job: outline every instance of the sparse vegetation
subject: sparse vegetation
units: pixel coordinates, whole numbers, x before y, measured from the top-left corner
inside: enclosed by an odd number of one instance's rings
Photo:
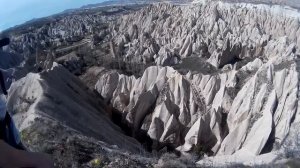
[[[95,168],[99,168],[103,167],[103,164],[101,158],[97,158],[91,161],[91,163],[92,167]]]

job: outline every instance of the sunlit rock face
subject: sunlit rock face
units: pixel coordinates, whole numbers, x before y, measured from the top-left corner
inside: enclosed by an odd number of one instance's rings
[[[298,105],[300,26],[299,21],[300,15],[298,11],[286,6],[243,3],[226,3],[235,1],[222,1],[200,0],[189,4],[177,5],[170,3],[162,3],[142,6],[137,8],[115,8],[104,12],[76,13],[58,17],[47,24],[13,34],[12,39],[13,44],[4,50],[23,55],[27,67],[40,66],[42,73],[31,73],[14,83],[10,90],[9,109],[14,112],[20,128],[27,128],[35,118],[45,116],[56,119],[60,122],[67,121],[66,125],[83,133],[133,152],[141,150],[137,141],[123,135],[121,130],[112,123],[107,116],[116,111],[120,113],[121,119],[118,124],[131,128],[131,135],[138,139],[141,131],[152,140],[151,148],[158,151],[166,146],[187,155],[197,153],[205,156],[196,163],[207,167],[212,163],[216,166],[227,166],[232,163],[242,163],[251,166],[257,164],[269,164],[288,157],[297,157],[299,153],[298,135],[300,122]],[[65,69],[53,62],[60,63],[75,75],[79,75],[81,82]],[[98,92],[99,95],[90,92],[84,84]],[[96,103],[96,99],[100,94],[103,99]],[[82,129],[87,122],[89,130]],[[11,61],[19,63],[24,60],[20,59]],[[280,4],[279,0],[273,3]],[[77,119],[80,113],[81,120]],[[60,104],[65,104],[68,109]]]
[[[179,60],[192,55],[208,58],[209,62],[216,67],[220,68],[227,64],[232,64],[240,59],[262,57],[270,59],[280,53],[285,54],[289,54],[295,46],[299,45],[299,41],[297,37],[299,24],[297,12],[292,10],[286,10],[278,6],[270,7],[265,5],[230,4],[218,2],[208,2],[204,5],[198,4],[180,7],[164,4],[147,7],[135,13],[123,16],[117,22],[118,28],[115,32],[115,38],[114,43],[117,50],[116,53],[131,60],[147,62],[154,61],[159,65],[173,65]]]
[[[268,163],[275,159],[272,155],[262,155],[266,153],[277,153],[291,144],[287,145],[285,140],[296,141],[289,133],[297,131],[293,128],[298,124],[298,69],[299,27],[299,13],[293,9],[276,6],[241,4],[231,4],[220,2],[201,2],[186,6],[175,6],[168,4],[152,5],[134,13],[122,17],[117,21],[119,29],[114,34],[116,47],[120,57],[147,63],[153,61],[158,65],[146,69],[141,77],[128,76],[111,71],[100,77],[95,88],[103,97],[110,101],[113,106],[124,114],[124,122],[131,123],[134,130],[145,130],[150,138],[163,144],[172,144],[174,148],[182,152],[192,152],[196,146],[206,146],[206,152],[216,157],[202,160],[199,164],[205,164],[212,160],[225,159],[229,156],[247,156],[252,159],[260,155],[269,158],[261,163]],[[175,65],[183,65],[186,60],[199,56],[203,60],[202,64],[209,63],[214,70],[212,74],[201,70],[190,70],[188,65],[184,67]],[[246,162],[241,158],[236,161]]]
[[[121,7],[103,12],[93,11],[83,14],[82,11],[45,18],[40,23],[14,29],[3,32],[3,36],[7,35],[11,37],[12,44],[5,50],[22,54],[28,65],[35,61],[40,62],[47,60],[47,52],[55,51],[55,57],[69,57],[69,53],[76,51],[78,56],[88,65],[102,65],[112,60],[131,65],[142,64],[153,64],[165,66],[172,66],[191,56],[195,56],[203,58],[216,68],[222,68],[228,64],[232,64],[246,58],[251,59],[259,57],[264,61],[283,54],[285,56],[293,52],[300,42],[298,38],[299,34],[299,13],[295,10],[283,6],[257,5],[242,3],[228,3],[206,0],[178,6],[167,4],[150,5],[130,11]],[[66,59],[60,59],[61,64],[65,64]],[[78,73],[78,67],[74,73]]]
[[[145,129],[151,138],[166,143],[171,143],[180,150],[185,151],[190,151],[194,145],[199,145],[210,146],[212,152],[218,155],[229,155],[239,152],[248,152],[253,155],[257,155],[261,154],[268,141],[273,140],[272,144],[279,147],[288,134],[290,125],[297,109],[298,75],[295,65],[275,71],[273,64],[265,64],[253,72],[253,74],[246,78],[242,88],[234,93],[234,88],[240,85],[237,80],[240,73],[246,73],[242,69],[252,64],[250,63],[239,70],[234,70],[214,75],[190,74],[183,75],[179,73],[171,67],[149,67],[144,73],[143,77],[138,78],[121,75],[117,73],[110,73],[101,77],[96,85],[96,90],[101,93],[109,99],[114,107],[126,114],[126,121],[133,124],[134,129]]]

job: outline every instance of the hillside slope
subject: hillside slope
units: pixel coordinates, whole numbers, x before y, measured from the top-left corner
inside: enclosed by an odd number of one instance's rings
[[[109,111],[101,98],[87,88],[81,81],[60,65],[55,64],[52,68],[47,71],[40,73],[31,73],[14,83],[9,90],[8,105],[8,110],[13,114],[17,126],[20,130],[26,145],[34,150],[38,149],[51,150],[55,157],[60,162],[69,165],[69,158],[62,153],[60,154],[55,150],[64,150],[69,155],[73,154],[79,160],[74,160],[73,164],[85,163],[91,160],[93,155],[96,159],[96,154],[99,153],[100,148],[111,148],[115,150],[125,150],[132,153],[139,154],[146,154],[137,141],[132,138],[125,136],[120,128],[113,124],[109,118]],[[81,155],[76,153],[76,147],[80,147],[83,151]],[[59,149],[56,145],[64,145]],[[93,149],[93,146],[98,146],[97,149]],[[87,141],[91,141],[89,145]],[[71,149],[63,149],[69,147]]]

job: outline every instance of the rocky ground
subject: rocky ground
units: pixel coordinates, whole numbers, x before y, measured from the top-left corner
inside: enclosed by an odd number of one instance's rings
[[[11,36],[12,44],[5,48],[3,52],[13,54],[1,68],[15,67],[17,81],[13,84],[9,92],[9,111],[13,114],[26,146],[33,151],[41,151],[52,155],[58,167],[230,167],[254,166],[269,167],[282,167],[286,165],[298,165],[299,145],[298,141],[299,125],[299,62],[300,30],[298,10],[286,6],[272,5],[266,1],[251,3],[208,1],[187,2],[183,5],[166,3],[102,7],[85,7],[34,21],[2,32],[1,36]],[[290,5],[291,1],[283,1],[294,8],[298,4]],[[281,4],[280,0],[272,3]]]

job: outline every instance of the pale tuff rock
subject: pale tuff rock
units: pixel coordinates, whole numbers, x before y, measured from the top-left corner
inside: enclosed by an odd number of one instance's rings
[[[259,59],[257,57],[254,61],[250,62],[241,68],[242,71],[255,71],[259,69],[263,64],[263,62]]]
[[[93,137],[109,144],[118,144],[120,148],[128,149],[129,151],[138,152],[142,150],[138,144],[134,139],[124,136],[121,130],[110,121],[105,112],[105,106],[100,99],[95,99],[96,96],[87,89],[83,84],[83,83],[64,68],[54,63],[54,66],[50,70],[37,74],[30,74],[13,84],[10,89],[8,101],[8,110],[15,114],[17,126],[22,130],[28,127],[40,119],[50,120],[54,120],[63,124],[70,128],[80,132],[84,135]]]
[[[151,138],[160,142],[171,143],[179,150],[183,152],[188,152],[198,145],[206,146],[214,153],[218,155],[249,155],[254,156],[262,154],[262,152],[268,149],[270,139],[272,140],[271,134],[274,134],[275,142],[280,144],[287,135],[289,128],[292,123],[292,117],[295,115],[297,98],[296,97],[298,81],[298,74],[293,65],[276,71],[272,63],[263,64],[258,58],[247,64],[239,70],[235,70],[215,75],[188,74],[184,75],[180,74],[170,67],[149,67],[145,72],[143,76],[137,79],[132,84],[131,90],[123,89],[115,89],[113,95],[127,95],[130,91],[130,96],[127,96],[128,106],[121,102],[117,102],[123,106],[121,111],[128,112],[126,119],[133,124],[135,130],[141,128],[141,125],[150,125],[147,127],[143,127]],[[235,94],[231,93],[230,89],[235,87],[238,83],[237,78],[238,74],[246,71],[255,72],[254,76],[249,76],[243,87]],[[141,123],[147,115],[151,115],[150,123]],[[222,124],[223,116],[228,114],[226,125]],[[101,82],[99,81],[95,88],[101,88]],[[120,100],[114,98],[110,101],[115,103]],[[109,81],[108,76],[101,81]],[[226,134],[226,127],[228,127],[228,134]],[[122,90],[126,90],[127,93],[122,93]],[[276,69],[281,65],[275,65]],[[180,140],[183,135],[184,141]],[[116,80],[115,83],[120,82]]]
[[[275,107],[277,103],[277,100],[275,91],[272,91],[272,92],[268,98],[265,108],[262,113],[263,116],[255,122],[247,136],[241,148],[237,153],[238,154],[242,155],[243,153],[244,152],[249,153],[255,155],[259,155],[265,146],[265,145],[268,140],[272,130],[273,124],[272,115],[274,111]]]
[[[293,123],[297,108],[298,74],[295,61],[299,44],[297,37],[299,26],[297,17],[291,17],[283,13],[275,13],[272,9],[262,6],[253,7],[241,4],[232,5],[219,2],[209,2],[193,6],[182,6],[178,7],[167,4],[152,5],[134,13],[123,16],[116,21],[119,27],[114,29],[112,45],[119,58],[137,62],[149,63],[154,62],[158,65],[168,66],[180,63],[183,59],[195,55],[200,57],[220,70],[212,74],[203,74],[199,72],[189,72],[185,75],[178,70],[168,67],[153,66],[146,69],[141,77],[127,76],[111,71],[101,76],[95,87],[97,91],[117,109],[123,113],[125,122],[131,124],[134,132],[140,129],[146,131],[150,138],[163,144],[171,144],[178,150],[184,152],[190,152],[198,146],[204,146],[216,157],[204,159],[203,164],[206,160],[224,158],[231,160],[236,156],[240,162],[248,159],[237,156],[248,156],[249,158],[264,157],[263,153],[273,152],[266,156],[264,163],[273,161],[277,155],[275,151],[282,148],[285,138],[293,139],[288,134]],[[281,25],[286,25],[283,29]]]
[[[222,143],[222,144],[218,152],[219,155],[230,155],[234,153],[237,149],[238,148],[241,146],[241,142],[245,139],[246,134],[249,124],[249,118],[246,118],[244,121],[240,122],[240,125],[231,130],[231,132],[227,135]]]
[[[276,130],[275,135],[276,141],[280,144],[288,134],[290,125],[293,117],[294,117],[297,110],[298,96],[298,91],[299,93],[298,87],[299,83],[298,79],[298,75],[299,75],[297,71],[295,71],[295,67],[293,67],[289,70],[282,70],[281,72],[277,72],[275,75],[275,82],[279,84],[276,89],[278,89],[279,97],[278,105],[277,109],[274,114],[274,123],[277,129]],[[285,79],[284,82],[282,81],[281,77]],[[276,79],[280,81],[277,82]],[[279,77],[276,76],[279,75]]]
[[[223,142],[219,154],[227,154],[232,154],[236,150],[244,151],[254,155],[260,154],[268,138],[273,128],[275,130],[275,137],[286,137],[289,127],[283,126],[278,127],[276,123],[277,118],[278,114],[276,114],[282,107],[279,106],[285,106],[286,108],[290,108],[290,111],[286,111],[287,115],[283,123],[287,123],[291,124],[291,118],[295,113],[296,111],[294,102],[297,101],[295,91],[288,89],[290,84],[290,83],[286,85],[286,89],[289,94],[294,98],[291,102],[287,103],[283,103],[280,95],[281,93],[280,87],[275,87],[275,90],[269,91],[268,90],[273,87],[273,83],[277,83],[276,78],[279,79],[275,75],[275,80],[270,76],[274,76],[272,70],[272,65],[268,69],[263,67],[259,69],[267,69],[265,71],[258,71],[258,73],[266,73],[267,71],[266,78],[270,81],[265,81],[263,85],[259,84],[263,81],[257,81],[262,79],[259,74],[256,74],[250,81],[246,83],[233,102],[230,112],[229,112],[227,121],[229,129],[229,133]],[[241,136],[238,145],[232,145],[232,141],[237,141],[239,136]],[[228,153],[225,150],[230,146],[236,146],[235,150],[228,150]],[[257,94],[255,96],[255,87],[261,88],[260,89]],[[242,132],[238,131],[240,135],[236,135],[236,130],[243,130]],[[278,138],[274,138],[278,141],[282,141],[284,139]],[[294,77],[295,83],[298,83],[298,79]],[[292,84],[292,87],[297,90],[299,89]],[[291,73],[296,73],[291,67]],[[264,104],[264,99],[267,95],[267,100]],[[289,78],[283,77],[285,80],[289,81]],[[254,143],[254,144],[247,147],[249,143]],[[277,72],[280,76],[283,73]],[[256,139],[249,140],[249,138],[254,138]],[[244,125],[238,123],[245,123],[245,127]],[[277,132],[286,132],[281,134]],[[267,92],[271,92],[269,96]],[[230,140],[226,140],[231,136]],[[275,123],[275,128],[272,127]],[[279,114],[283,116],[283,113]],[[249,121],[252,125],[249,125]],[[278,91],[279,97],[277,94]],[[250,129],[249,134],[248,130]]]
[[[214,110],[205,109],[206,104],[211,105],[219,88],[221,81],[218,76],[196,75],[192,76],[183,76],[170,67],[149,67],[144,73],[142,77],[137,79],[132,85],[129,90],[122,88],[112,89],[108,88],[105,90],[114,90],[114,97],[110,102],[124,108],[120,110],[128,113],[126,117],[127,122],[132,123],[135,130],[139,129],[142,124],[143,119],[148,115],[152,115],[149,127],[146,128],[150,137],[161,142],[168,142],[178,146],[183,142],[180,142],[180,136],[184,135],[186,140],[190,142],[189,138],[195,136],[192,132],[196,131],[197,137],[199,137],[202,144],[208,144],[212,147],[214,152],[216,152],[222,140],[220,124],[221,120],[221,110],[216,111]],[[117,78],[110,73],[107,75],[103,75],[95,87],[96,89],[107,87],[102,81],[111,81]],[[216,99],[213,107],[228,109],[228,102],[224,101],[217,105],[218,101]],[[223,83],[227,83],[230,87],[232,79],[231,74],[223,74]],[[123,95],[129,95],[128,91],[131,95],[127,97],[128,104],[121,103],[117,97]],[[181,150],[191,150],[192,145],[197,145],[198,140],[190,144],[187,142]],[[111,87],[119,86],[124,88],[124,85],[115,84],[123,81],[115,81]],[[185,127],[192,127],[186,136],[184,132]],[[200,82],[200,90],[197,90],[196,82]],[[221,91],[226,98],[227,94],[224,89]],[[208,99],[204,99],[204,94],[210,95]],[[107,93],[100,92],[106,99]],[[217,139],[217,142],[208,142],[213,139]],[[197,126],[202,121],[201,127]],[[176,128],[170,127],[176,124]],[[197,120],[201,116],[201,121]],[[151,108],[155,105],[154,109]]]
[[[98,81],[95,88],[102,96],[109,100],[112,98],[114,90],[116,89],[118,83],[116,81],[120,80],[119,79],[119,76],[117,72],[109,72],[111,73],[107,73],[102,76],[101,75],[101,80],[98,80]],[[101,86],[102,87],[97,87],[97,86]]]
[[[116,16],[68,16],[56,23],[52,23],[49,27],[43,26],[35,32],[14,37],[15,46],[8,46],[12,50],[20,48],[24,54],[37,46],[36,41],[40,40],[42,47],[47,47],[47,43],[59,48],[70,42],[91,43],[82,39],[92,34],[97,37],[93,39],[96,46],[97,38],[104,39],[103,46],[97,46],[108,50],[109,58],[118,63],[120,71],[92,68],[98,80],[94,88],[104,98],[106,103],[122,113],[123,122],[132,127],[134,135],[139,130],[145,131],[150,138],[159,144],[154,143],[153,148],[168,144],[182,152],[191,152],[201,147],[207,147],[206,153],[215,156],[203,158],[198,164],[206,165],[211,162],[215,162],[221,166],[226,166],[226,162],[246,163],[246,165],[265,164],[273,162],[276,158],[286,154],[293,148],[299,149],[298,137],[300,121],[299,106],[299,57],[300,36],[299,21],[300,15],[298,11],[286,7],[237,3],[233,4],[206,0],[192,5],[177,6],[169,4],[150,5],[131,13]],[[83,127],[83,121],[75,121],[74,113],[78,114],[82,111],[89,111],[88,115],[82,118],[91,122],[90,128],[94,136],[106,136],[107,140],[117,144],[122,144],[123,136],[114,134],[121,132],[112,125],[100,124],[108,122],[102,113],[96,112],[98,105],[94,105],[94,100],[90,100],[85,89],[60,66],[39,74],[30,74],[13,85],[8,107],[17,113],[16,117],[28,125],[36,117],[43,115],[51,116],[65,114],[72,119],[70,126],[82,131],[79,127]],[[143,64],[143,75],[129,76],[121,73],[123,61],[132,66]],[[66,99],[74,114],[56,104]],[[188,66],[182,67],[188,58],[200,58],[203,62],[189,62]],[[135,141],[125,139],[129,149],[136,148]],[[24,120],[20,117],[22,110],[31,115]],[[43,36],[44,32],[54,38],[49,41]],[[61,58],[65,62],[69,62],[69,55]],[[47,110],[46,115],[39,107],[43,105]],[[52,83],[58,80],[62,89]],[[214,66],[214,70],[201,64]],[[194,70],[192,66],[205,67]],[[54,110],[63,112],[57,115]],[[101,26],[105,22],[105,28]]]
[[[150,5],[135,12],[122,15],[112,15],[104,16],[99,14],[73,15],[68,15],[53,22],[49,17],[49,25],[45,25],[28,33],[14,35],[12,39],[13,45],[8,47],[8,49],[20,53],[24,53],[28,58],[34,53],[31,48],[39,48],[46,49],[50,45],[57,49],[57,53],[62,53],[78,46],[93,43],[93,45],[98,45],[102,39],[104,44],[109,43],[112,57],[119,61],[125,61],[133,63],[156,63],[157,65],[170,66],[179,63],[184,58],[195,55],[206,59],[208,63],[212,64],[216,67],[222,67],[228,64],[234,64],[241,59],[262,57],[268,59],[277,59],[278,63],[283,60],[290,59],[296,56],[298,47],[300,44],[299,34],[300,36],[298,13],[296,10],[277,6],[259,5],[240,3],[233,4],[215,1],[209,1],[190,5],[177,6],[170,4],[166,4]],[[70,43],[72,43],[72,47],[66,47]]]
[[[227,121],[229,130],[230,130],[239,125],[240,122],[246,119],[250,112],[252,106],[251,102],[254,97],[255,85],[255,81],[257,80],[257,76],[254,76],[250,81],[246,83],[243,87],[238,93],[233,102],[229,112],[228,115]]]
[[[119,95],[128,95],[128,104],[123,104],[120,102],[115,102],[120,99],[114,99],[110,100],[115,104],[122,104],[120,107],[126,107],[121,111],[128,112],[126,120],[134,125],[134,129],[139,129],[146,115],[152,114],[152,121],[150,124],[148,133],[150,137],[154,137],[158,140],[166,141],[171,134],[174,134],[172,126],[175,123],[180,123],[186,125],[190,125],[193,123],[190,123],[193,114],[189,113],[188,106],[194,106],[192,102],[188,103],[193,93],[190,90],[190,84],[186,79],[172,68],[168,67],[149,67],[144,73],[142,77],[137,79],[132,85],[129,90],[122,88],[115,89],[114,94],[116,98]],[[100,81],[109,81],[113,79],[108,76],[103,76],[96,85],[96,88],[102,88]],[[163,131],[158,134],[158,130],[162,129],[156,123],[159,122],[163,124]],[[179,138],[177,133],[174,139],[174,141]],[[154,105],[157,106],[151,112],[151,110]],[[117,84],[119,88],[124,86]],[[119,81],[115,81],[115,83],[120,83]],[[127,93],[130,92],[130,95]]]
[[[179,59],[175,56],[174,55],[170,50],[163,47],[159,50],[158,54],[156,54],[152,57],[155,59],[155,63],[158,65],[166,66],[167,65],[175,65],[179,63]]]
[[[278,153],[276,152],[272,153],[269,153],[256,156],[245,154],[247,153],[240,154],[226,155],[209,157],[205,157],[196,163],[199,165],[210,167],[238,167],[249,166],[251,167],[259,165],[270,165],[270,163],[275,163],[275,162],[278,158]]]
[[[254,58],[261,56],[268,58],[279,56],[284,53],[284,57],[291,55],[299,45],[297,37],[299,22],[297,17],[292,17],[282,12],[277,13],[271,8],[264,5],[255,5],[249,6],[242,4],[230,4],[219,2],[209,2],[205,3],[201,3],[191,6],[182,6],[178,7],[168,4],[152,5],[132,14],[126,15],[116,21],[120,26],[114,37],[117,45],[131,46],[135,48],[136,53],[128,53],[124,54],[136,62],[139,55],[148,60],[153,60],[159,65],[172,65],[181,59],[194,55],[207,58],[208,62],[217,67],[222,67],[227,64],[234,64],[237,60],[248,57]],[[127,44],[123,43],[118,43],[128,31],[130,39]],[[294,12],[291,8],[285,12]],[[286,25],[283,28],[279,25]]]

